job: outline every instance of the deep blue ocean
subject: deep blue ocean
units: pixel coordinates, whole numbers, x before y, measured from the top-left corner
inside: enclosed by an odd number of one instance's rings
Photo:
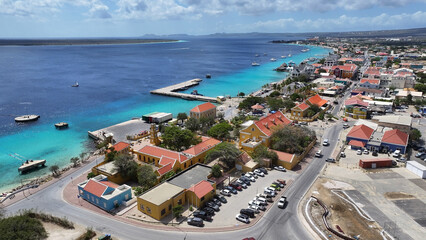
[[[203,82],[194,89],[207,96],[229,95],[236,96],[238,92],[251,93],[267,83],[284,79],[285,74],[271,71],[282,63],[292,60],[297,63],[309,57],[320,57],[328,54],[329,50],[318,47],[308,47],[312,50],[305,53],[301,52],[306,46],[268,43],[271,39],[250,38],[246,39],[190,38],[192,39],[169,43],[108,45],[53,46],[4,46],[0,48],[0,192],[28,179],[37,177],[48,172],[48,168],[20,176],[17,169],[22,162],[9,156],[13,152],[30,159],[46,159],[48,165],[58,164],[60,166],[68,165],[71,157],[90,151],[91,142],[86,132],[95,130],[155,111],[171,112],[175,115],[180,112],[187,112],[200,102],[184,100],[149,94],[150,90],[196,78],[204,78]],[[37,122],[23,124],[14,123],[14,115],[35,114],[42,116]],[[55,129],[54,124],[62,121],[70,123],[70,129],[59,131]],[[262,66],[251,67],[251,61],[258,61]],[[204,79],[206,74],[212,74],[212,79]],[[76,81],[80,84],[78,88],[71,87]],[[281,55],[287,56],[292,53],[292,57],[281,59]],[[278,60],[270,63],[272,57]]]

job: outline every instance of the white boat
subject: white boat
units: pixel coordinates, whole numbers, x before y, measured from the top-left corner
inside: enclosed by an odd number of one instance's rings
[[[35,121],[39,119],[41,117],[38,115],[24,115],[22,116],[16,117],[15,120],[17,122],[24,122]]]
[[[76,81],[74,85],[71,86],[73,87],[79,87],[79,83]]]
[[[281,56],[281,58],[286,58],[286,56]]]
[[[307,52],[311,49],[306,48],[308,49],[302,49],[301,52]]]
[[[61,129],[68,128],[68,123],[64,122],[59,122],[61,123],[56,123],[55,126],[57,129]]]
[[[275,58],[271,58],[270,61],[275,62],[277,60]]]
[[[293,54],[288,54],[288,57],[291,57],[292,55]]]
[[[252,62],[252,64],[250,65],[255,66],[260,66],[260,64],[256,62]]]

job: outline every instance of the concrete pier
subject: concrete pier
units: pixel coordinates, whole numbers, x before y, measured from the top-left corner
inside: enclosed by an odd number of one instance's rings
[[[124,142],[129,142],[129,140],[127,140],[127,135],[133,135],[138,134],[144,131],[148,131],[150,128],[150,124],[145,122],[141,118],[137,118],[111,126],[101,129],[94,131],[88,131],[88,136],[96,140],[104,140],[107,135],[111,134],[113,135],[113,139],[117,142],[123,141]]]
[[[190,87],[198,85],[202,80],[203,79],[196,78],[198,79],[194,79],[180,83],[162,88],[150,91],[151,94],[155,94],[181,98],[189,100],[194,100],[210,102],[219,102],[218,98],[204,96],[189,94],[184,93],[180,93],[177,91],[181,91],[186,89]]]

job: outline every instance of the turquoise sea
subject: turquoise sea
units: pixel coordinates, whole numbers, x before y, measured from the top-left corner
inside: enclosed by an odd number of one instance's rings
[[[60,166],[68,165],[70,158],[82,152],[93,151],[93,145],[86,132],[95,130],[155,111],[171,112],[175,115],[180,112],[187,112],[199,102],[148,94],[150,90],[195,78],[203,78],[208,73],[212,75],[212,79],[206,79],[194,89],[207,96],[229,95],[236,96],[238,92],[249,93],[258,89],[265,84],[283,79],[286,75],[272,70],[284,62],[292,61],[299,63],[309,57],[321,57],[327,55],[330,50],[318,47],[268,43],[272,39],[212,39],[192,38],[180,42],[160,44],[140,44],[89,46],[9,46],[0,48],[0,80],[3,86],[0,91],[0,191],[2,192],[33,178],[49,173],[48,167],[25,175],[19,175],[17,169],[22,162],[9,156],[9,154],[17,153],[30,159],[46,159],[49,166],[56,164]],[[36,122],[28,124],[16,124],[12,117],[23,114],[38,114],[42,117]],[[52,124],[63,121],[70,123],[70,129],[57,131]],[[77,88],[69,87],[77,80],[81,86]],[[251,67],[252,60],[260,63],[260,67]],[[304,53],[299,50],[309,47],[310,51]],[[280,56],[289,54],[293,55],[282,60]],[[277,58],[276,62],[268,61],[272,57]]]

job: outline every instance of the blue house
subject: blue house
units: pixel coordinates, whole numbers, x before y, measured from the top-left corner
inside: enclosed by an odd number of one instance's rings
[[[110,211],[132,198],[131,187],[124,184],[120,186],[114,183],[108,181],[106,176],[102,175],[99,175],[95,177],[78,184],[79,196],[89,202],[98,207],[107,211]]]
[[[360,125],[354,126],[347,135],[346,138],[346,143],[350,143],[351,142],[358,147],[362,147],[366,145],[369,141],[374,131],[375,130],[363,124]],[[360,145],[363,144],[363,146]]]
[[[381,149],[385,151],[390,151],[392,152],[399,149],[402,154],[405,154],[407,148],[409,136],[408,134],[397,129],[393,129],[385,132],[381,141]]]

